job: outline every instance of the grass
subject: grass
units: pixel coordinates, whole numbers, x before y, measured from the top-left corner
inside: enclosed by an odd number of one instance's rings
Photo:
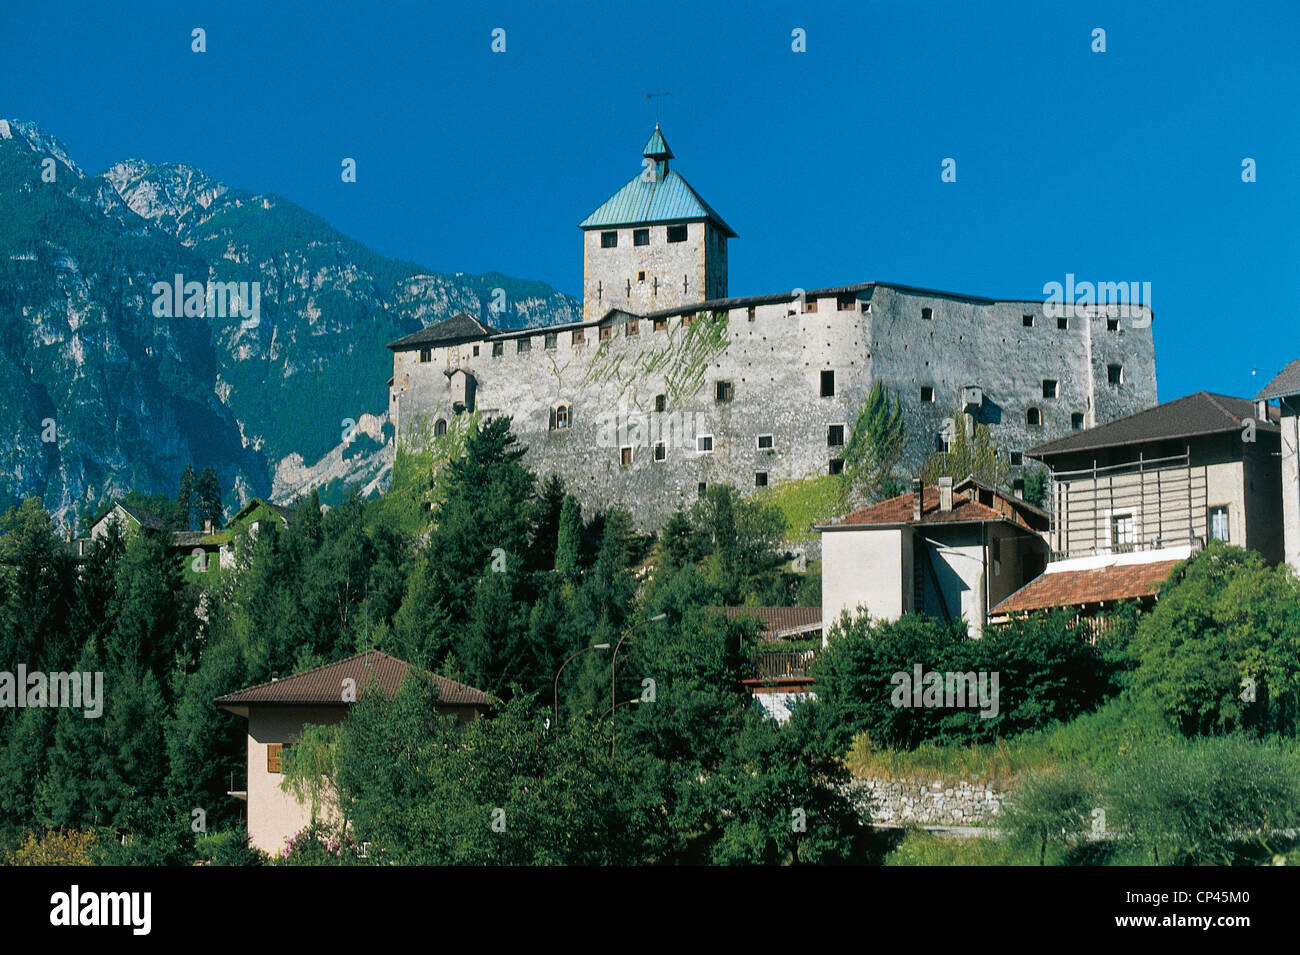
[[[838,475],[823,475],[818,477],[784,481],[755,492],[756,499],[777,509],[785,520],[784,538],[788,543],[806,540],[812,536],[811,526],[826,522],[842,514],[847,508],[845,481]]]

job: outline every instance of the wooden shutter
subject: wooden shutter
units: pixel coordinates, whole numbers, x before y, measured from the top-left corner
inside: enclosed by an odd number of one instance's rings
[[[282,755],[283,744],[274,743],[267,746],[267,773],[281,773]]]

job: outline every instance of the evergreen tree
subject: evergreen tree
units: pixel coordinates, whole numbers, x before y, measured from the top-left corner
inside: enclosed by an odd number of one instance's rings
[[[193,504],[200,527],[209,519],[215,529],[223,525],[222,493],[219,479],[214,469],[209,465],[203,470],[194,486]]]
[[[558,525],[554,569],[565,579],[576,579],[579,573],[582,541],[582,522],[580,505],[572,495],[566,495],[561,508]]]
[[[197,485],[198,479],[191,465],[187,464],[179,483],[179,490],[175,506],[176,523],[180,529],[185,530],[193,528],[194,517],[197,511]]]

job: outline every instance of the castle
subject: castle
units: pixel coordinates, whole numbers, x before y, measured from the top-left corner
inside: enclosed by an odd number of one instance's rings
[[[538,476],[560,473],[571,491],[587,506],[627,506],[641,525],[655,527],[713,483],[728,483],[742,491],[839,471],[857,413],[877,380],[901,399],[907,429],[901,467],[908,474],[943,443],[956,407],[988,426],[1017,473],[1024,448],[1149,407],[1158,400],[1150,308],[1098,309],[1062,316],[1058,302],[990,299],[879,282],[727,298],[728,241],[737,235],[669,163],[675,158],[657,124],[637,174],[583,221],[584,299],[581,323],[498,332],[462,312],[394,342],[388,411],[400,443],[422,434],[442,435],[457,415],[476,410],[485,418],[508,414]]]

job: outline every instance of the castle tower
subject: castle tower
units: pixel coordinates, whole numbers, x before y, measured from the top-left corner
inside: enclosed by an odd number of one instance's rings
[[[643,151],[642,171],[579,224],[584,233],[584,322],[599,319],[614,308],[641,315],[727,296],[727,240],[737,235],[668,163],[675,158],[657,124]]]

